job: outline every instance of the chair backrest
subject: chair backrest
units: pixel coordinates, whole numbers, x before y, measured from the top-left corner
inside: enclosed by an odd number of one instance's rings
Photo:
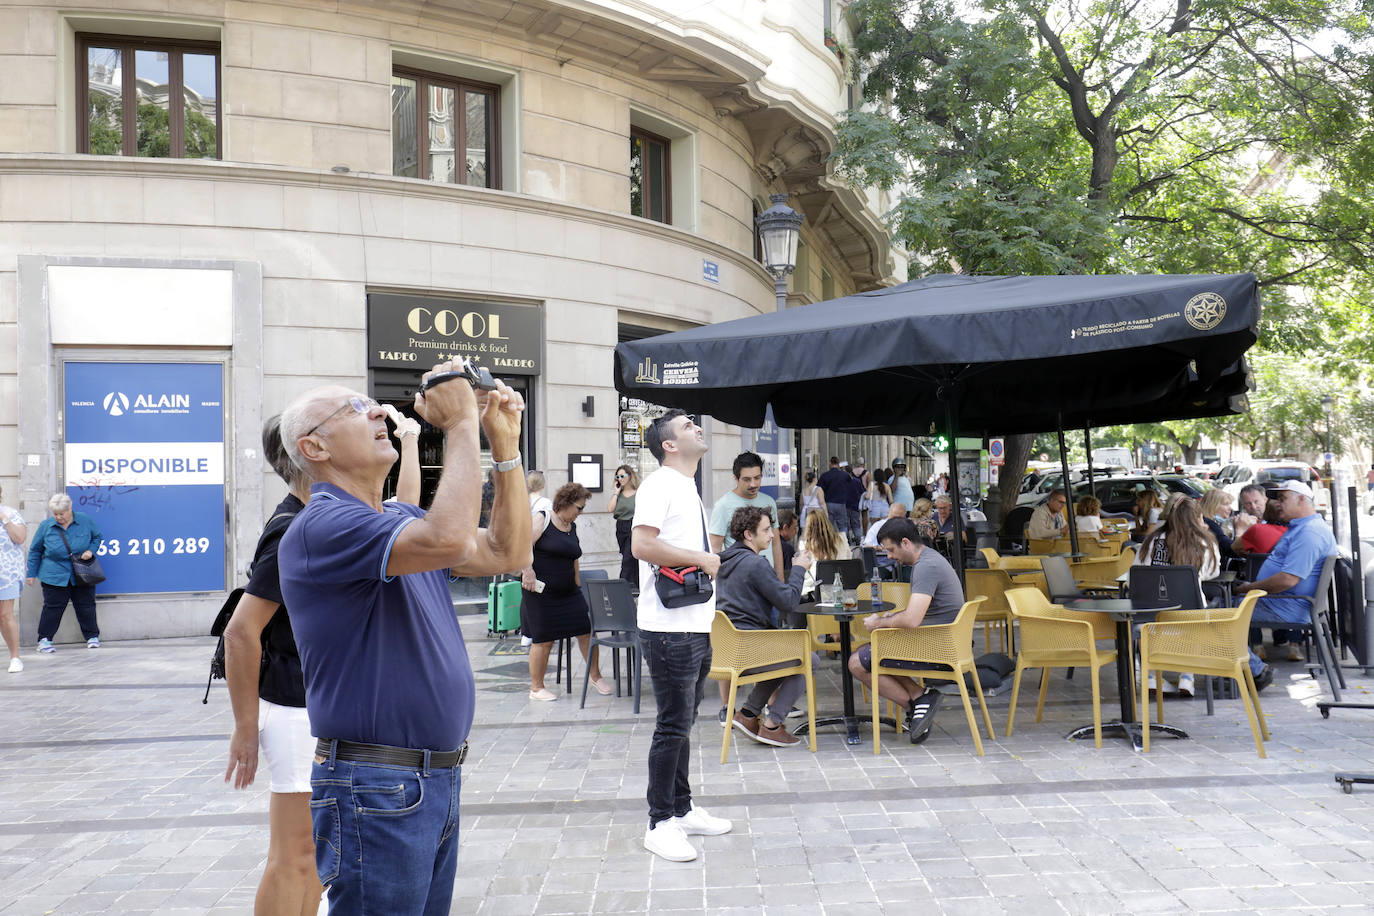
[[[864,574],[866,578],[871,577],[873,569],[877,564],[876,548],[871,547],[861,547]]]
[[[1078,587],[1066,558],[1046,556],[1041,558],[1041,565],[1045,575],[1050,594],[1053,598],[1074,597],[1083,597],[1082,592]]]
[[[1246,581],[1255,581],[1258,577],[1259,571],[1264,562],[1269,557],[1267,553],[1264,554],[1252,553],[1245,556],[1245,568],[1241,577]]]
[[[630,583],[622,579],[596,579],[583,583],[588,590],[592,632],[617,631],[621,632],[634,631],[637,627],[637,608],[632,593]]]
[[[1052,604],[1038,588],[1020,586],[1006,590],[1005,597],[1008,605],[1015,616],[1020,616],[1032,614],[1039,614],[1043,615],[1058,606]]]
[[[1325,558],[1314,595],[1312,610],[1314,616],[1328,613],[1329,605],[1330,588],[1334,574],[1335,567],[1340,557],[1337,553]]]
[[[1005,570],[997,569],[965,569],[965,595],[970,596],[984,595],[988,600],[982,607],[983,612],[1010,610],[1005,595],[1012,586],[1011,578]]]
[[[1003,537],[1016,540],[1021,540],[1024,534],[1024,530],[1034,512],[1034,507],[1028,506],[1021,506],[1012,509],[1005,517],[1001,531]]]
[[[1131,596],[1169,604],[1177,604],[1182,609],[1199,609],[1207,607],[1202,595],[1197,569],[1191,566],[1177,565],[1153,564],[1132,566],[1129,571],[1129,586]]]
[[[865,579],[864,561],[852,559],[818,560],[815,578],[818,586],[831,584],[836,574],[839,573],[844,588],[857,588]]]
[[[980,543],[978,549],[985,559],[989,569],[996,569],[1001,568],[1002,563],[1002,559],[995,545],[985,545]]]

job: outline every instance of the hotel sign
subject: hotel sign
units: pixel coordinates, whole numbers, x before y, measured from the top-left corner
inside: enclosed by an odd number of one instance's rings
[[[540,375],[543,332],[542,309],[535,306],[376,293],[368,295],[368,367],[374,369],[407,369],[423,372],[439,361],[462,356],[490,369],[494,375]]]

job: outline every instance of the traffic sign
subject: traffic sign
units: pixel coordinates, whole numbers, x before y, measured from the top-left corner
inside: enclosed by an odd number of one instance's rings
[[[992,466],[1000,466],[1004,464],[1004,438],[990,438],[988,450],[990,458],[990,462]]]

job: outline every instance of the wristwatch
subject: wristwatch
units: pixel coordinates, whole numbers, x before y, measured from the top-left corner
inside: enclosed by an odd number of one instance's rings
[[[521,466],[522,462],[522,457],[518,452],[517,455],[509,460],[494,462],[493,469],[498,472],[505,472],[513,470]]]

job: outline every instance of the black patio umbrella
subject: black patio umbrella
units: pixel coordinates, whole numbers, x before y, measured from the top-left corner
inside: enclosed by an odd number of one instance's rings
[[[619,344],[614,355],[615,385],[621,394],[750,427],[761,426],[768,404],[778,425],[873,433],[926,431],[933,425],[954,436],[963,431],[1011,433],[1232,414],[1242,410],[1250,381],[1243,355],[1257,339],[1260,310],[1255,276],[1235,275],[992,276],[939,275],[839,299]]]

